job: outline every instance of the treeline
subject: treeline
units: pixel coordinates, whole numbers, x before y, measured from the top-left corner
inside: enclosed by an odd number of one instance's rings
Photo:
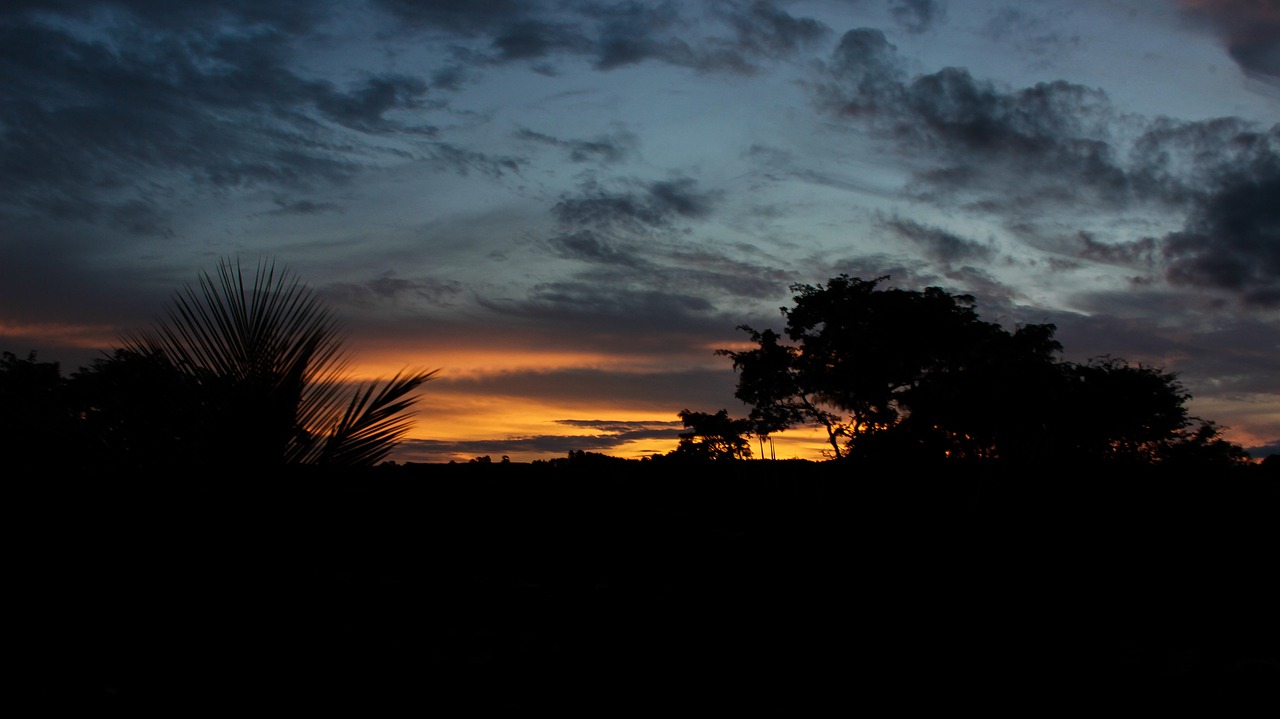
[[[1081,363],[1062,360],[1053,324],[1030,324],[1012,330],[980,319],[972,295],[954,295],[934,286],[917,292],[881,287],[888,277],[865,280],[842,275],[820,285],[794,285],[794,306],[780,309],[787,323],[782,333],[743,326],[755,348],[723,351],[738,373],[736,396],[751,408],[748,418],[732,419],[724,409],[716,414],[682,411],[686,428],[678,454],[715,460],[751,456],[750,436],[764,441],[776,433],[803,425],[825,428],[832,457],[877,461],[979,461],[1023,464],[1070,463],[1207,465],[1228,466],[1250,462],[1246,450],[1224,439],[1218,424],[1188,415],[1189,394],[1172,372],[1105,356]]]
[[[819,285],[793,284],[793,306],[780,308],[786,324],[781,332],[742,325],[753,347],[721,351],[737,372],[736,396],[750,408],[748,417],[684,410],[678,413],[686,428],[675,450],[649,460],[707,462],[773,456],[771,437],[799,426],[824,428],[831,458],[872,464],[909,463],[1227,467],[1250,465],[1248,452],[1224,438],[1217,423],[1189,416],[1189,395],[1174,373],[1108,356],[1084,362],[1065,361],[1052,324],[1030,324],[1010,330],[979,318],[974,298],[931,287],[919,292],[885,287],[887,276],[868,280],[841,275]],[[45,465],[132,470],[182,466],[221,469],[268,469],[294,465],[373,466],[387,457],[410,426],[415,391],[435,373],[408,369],[390,380],[353,388],[344,379],[345,356],[333,316],[298,279],[266,262],[248,274],[237,263],[227,261],[173,298],[164,319],[148,330],[122,339],[122,346],[64,378],[58,364],[7,352],[0,355],[0,456],[10,467]],[[604,465],[617,458],[578,451],[553,464]],[[500,464],[488,456],[472,462]]]

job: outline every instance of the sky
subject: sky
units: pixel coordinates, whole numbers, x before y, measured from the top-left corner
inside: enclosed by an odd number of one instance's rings
[[[387,377],[403,367],[440,370],[423,390],[416,427],[392,459],[439,462],[488,455],[526,461],[582,450],[634,457],[673,449],[682,409],[745,416],[730,362],[714,350],[745,347],[740,324],[781,329],[793,283],[815,284],[844,273],[911,290],[932,286],[974,295],[981,318],[1007,326],[1052,322],[1069,361],[1108,355],[1176,372],[1191,395],[1190,414],[1227,426],[1226,436],[1260,457],[1280,450],[1280,0],[1099,0],[1006,2],[919,0],[635,2],[482,0],[212,0],[192,4],[158,0],[9,0],[0,6],[0,350],[60,362],[69,373],[156,320],[175,291],[227,258],[286,266],[310,285],[342,320],[355,378]],[[817,457],[824,438],[796,431],[779,438],[777,456]]]

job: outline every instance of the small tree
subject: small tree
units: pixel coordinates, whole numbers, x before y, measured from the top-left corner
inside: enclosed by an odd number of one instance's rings
[[[680,442],[674,452],[676,456],[695,459],[716,460],[747,459],[751,456],[750,444],[747,437],[751,430],[752,422],[748,419],[733,419],[728,417],[727,410],[723,409],[713,415],[684,409],[678,415],[690,432],[680,434]]]

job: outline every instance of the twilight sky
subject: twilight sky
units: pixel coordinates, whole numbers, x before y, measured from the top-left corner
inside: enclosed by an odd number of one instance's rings
[[[571,448],[633,456],[672,449],[682,408],[744,416],[730,363],[712,351],[743,341],[738,323],[779,329],[791,282],[818,283],[840,273],[975,294],[981,318],[1006,324],[1054,322],[1068,360],[1107,354],[1176,371],[1193,396],[1192,414],[1229,426],[1228,437],[1263,457],[1280,444],[1280,0],[967,0],[600,2],[593,0],[213,0],[191,4],[160,0],[9,0],[0,7],[0,349],[61,362],[71,372],[159,314],[174,291],[224,258],[274,259],[300,274],[344,319],[358,377],[386,376],[405,365],[442,369],[424,391],[416,430],[394,459],[435,461],[507,454],[518,460],[562,456]],[[779,445],[780,456],[815,456],[821,442],[802,437]]]

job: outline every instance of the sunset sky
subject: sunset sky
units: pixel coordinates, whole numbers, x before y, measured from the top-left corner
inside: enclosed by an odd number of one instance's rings
[[[343,319],[357,376],[389,375],[405,365],[441,371],[424,389],[417,427],[393,459],[437,462],[489,454],[530,461],[579,449],[633,457],[674,448],[681,408],[745,416],[730,363],[713,351],[744,341],[739,324],[780,329],[790,283],[818,283],[843,272],[914,290],[934,285],[975,295],[981,318],[1006,325],[1053,322],[1071,361],[1107,354],[1175,371],[1192,395],[1191,414],[1218,422],[1257,458],[1280,449],[1280,0],[1174,0],[694,2],[323,0],[101,0],[9,0],[0,5],[0,350],[57,361],[70,373],[158,315],[173,292],[225,258],[276,261],[301,275]],[[820,440],[780,443],[779,456],[815,456]]]

